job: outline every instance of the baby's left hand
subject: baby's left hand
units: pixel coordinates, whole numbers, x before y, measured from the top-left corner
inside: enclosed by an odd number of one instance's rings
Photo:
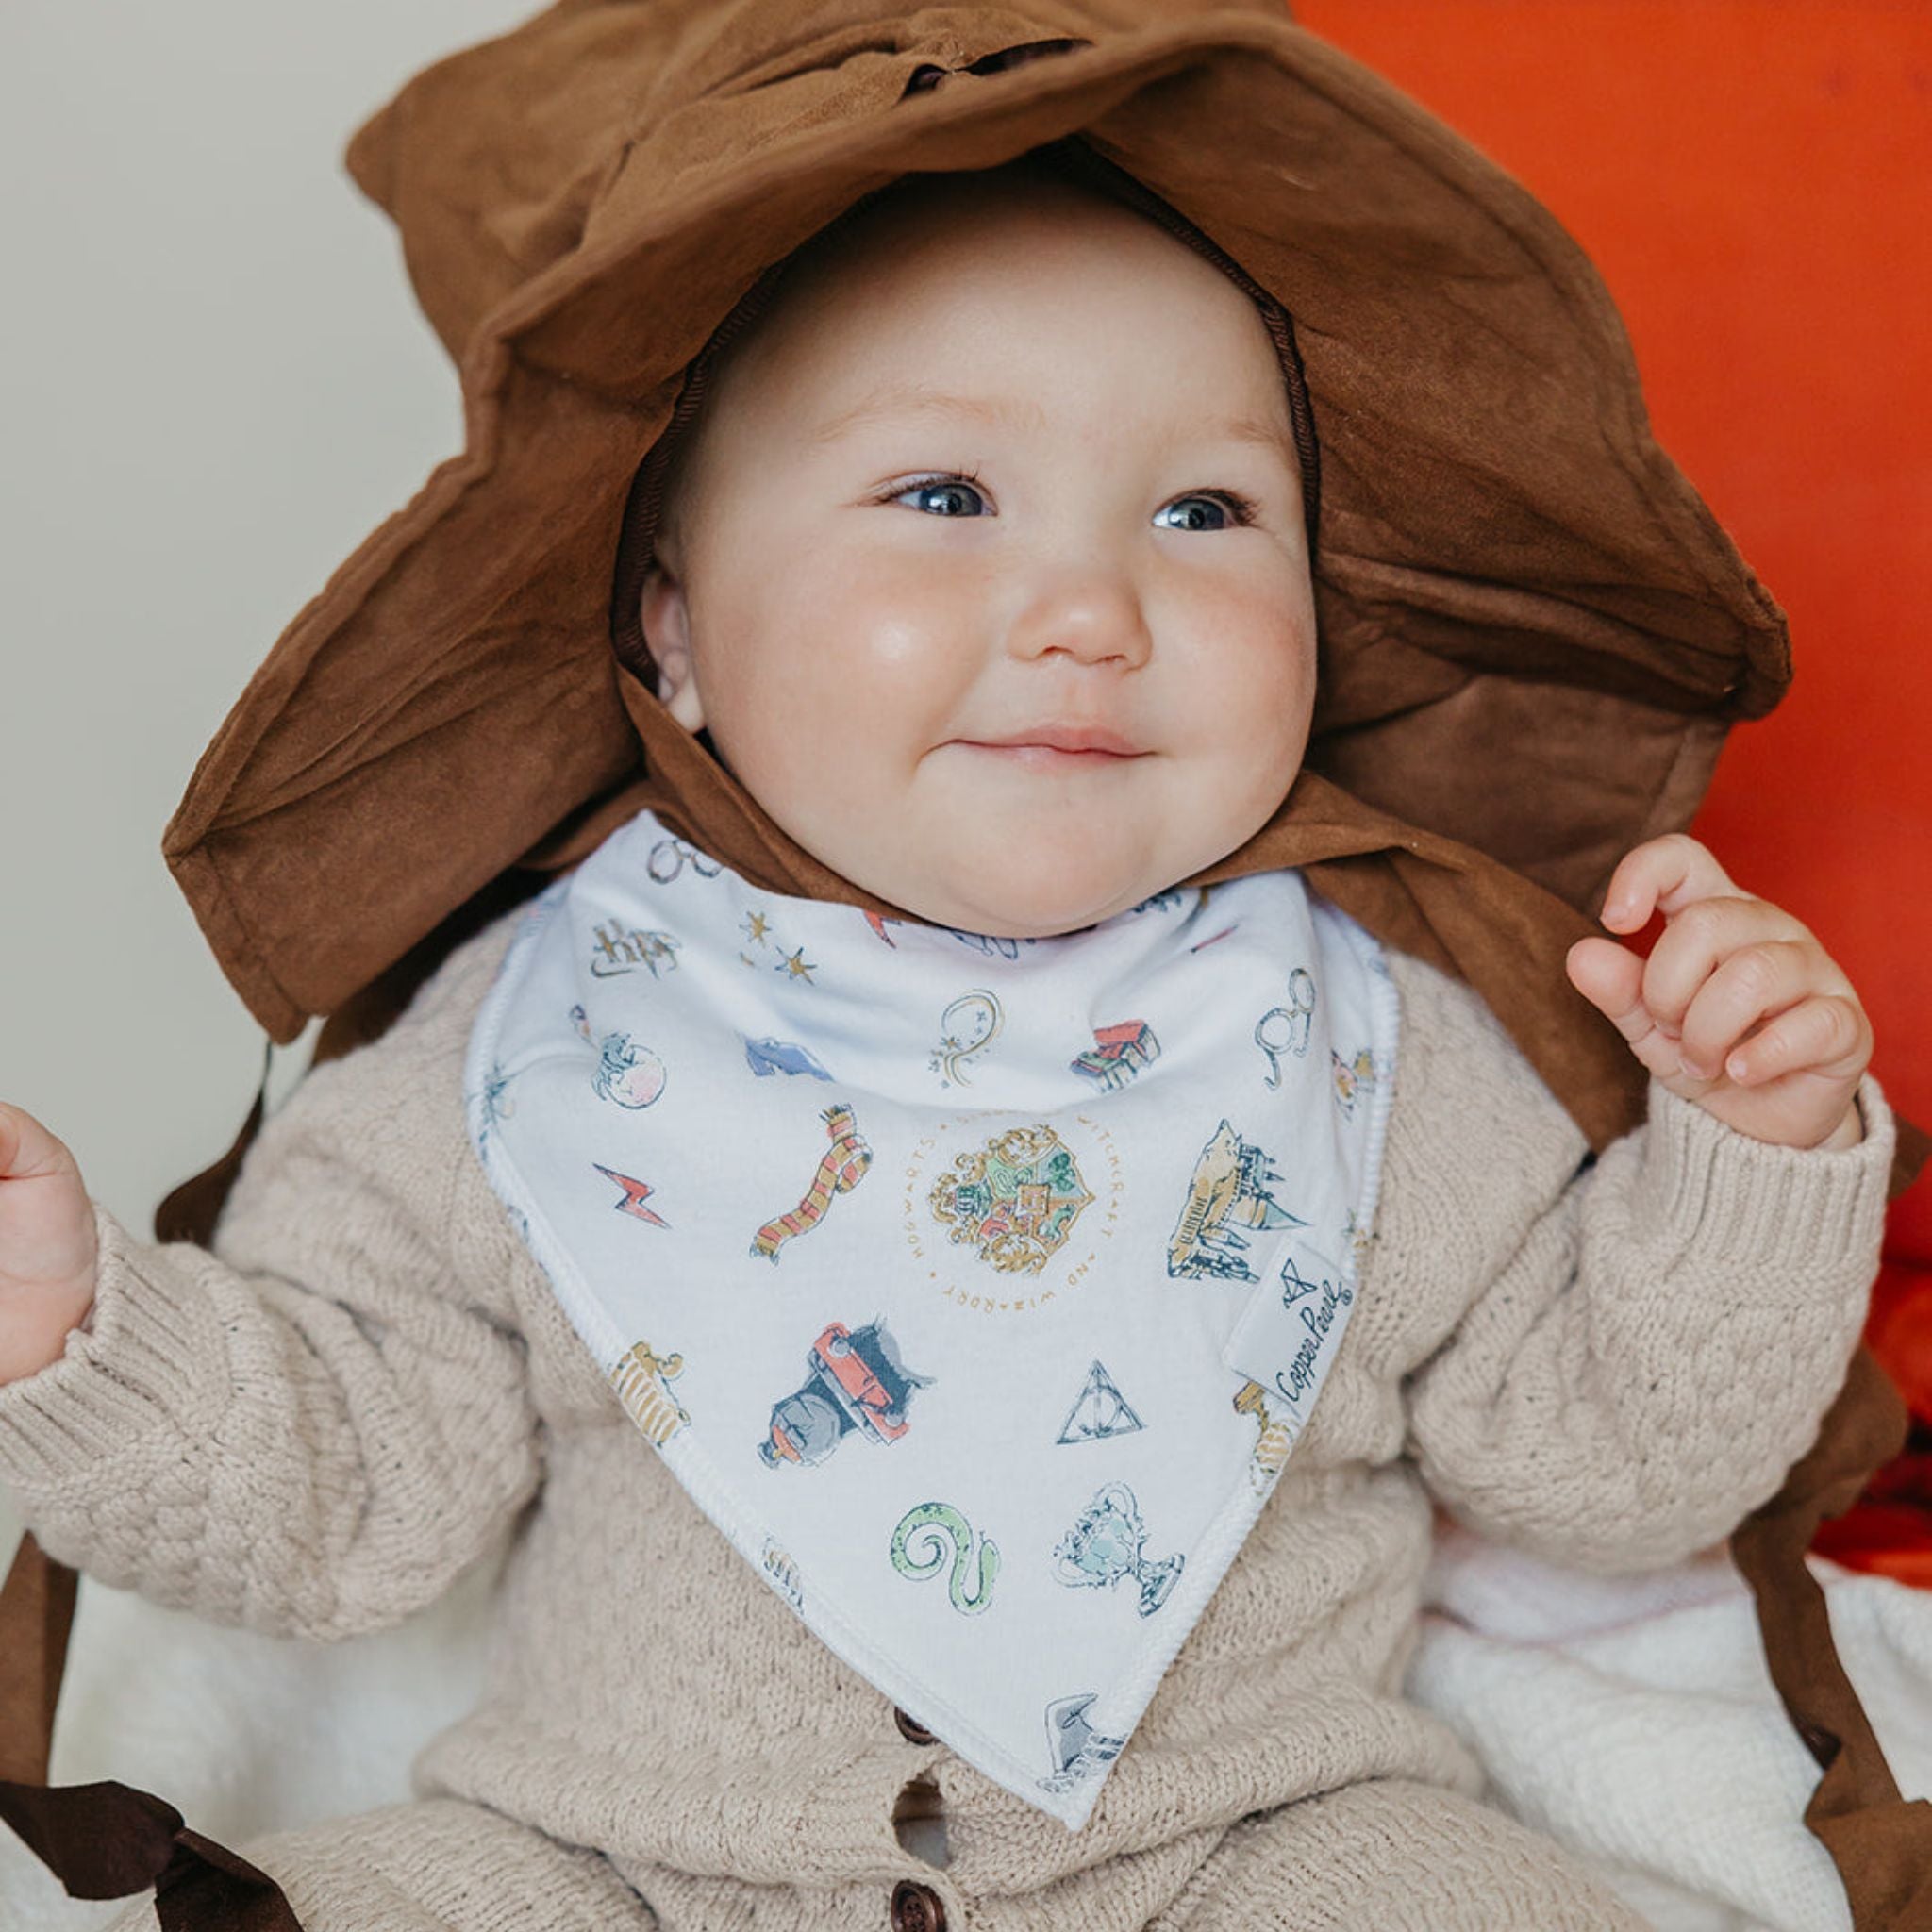
[[[1707,847],[1684,834],[1651,839],[1625,855],[1610,879],[1601,921],[1612,932],[1636,932],[1659,911],[1667,926],[1646,959],[1607,938],[1587,937],[1571,948],[1566,964],[1572,983],[1617,1025],[1639,1060],[1663,1085],[1753,1139],[1798,1147],[1848,1147],[1863,1139],[1854,1094],[1873,1052],[1872,1024],[1844,974],[1806,927],[1782,909],[1736,889]]]

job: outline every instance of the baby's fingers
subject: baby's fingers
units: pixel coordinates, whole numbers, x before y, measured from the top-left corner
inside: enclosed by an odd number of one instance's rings
[[[1788,913],[1762,899],[1737,896],[1702,899],[1675,913],[1651,951],[1642,974],[1642,998],[1655,1021],[1667,1032],[1676,1036],[1684,1030],[1690,1006],[1724,963],[1740,952],[1785,943],[1812,942],[1807,930]]]
[[[35,1178],[67,1171],[78,1172],[70,1150],[29,1112],[0,1101],[0,1181],[11,1178]]]
[[[1731,1049],[1759,1024],[1812,995],[1839,989],[1824,984],[1823,970],[1830,965],[1809,941],[1768,940],[1746,944],[1724,958],[1693,995],[1682,1017],[1680,1049],[1686,1071],[1700,1079],[1715,1078]]]
[[[33,1372],[58,1352],[62,1337],[83,1317],[94,1292],[98,1245],[92,1209],[71,1151],[25,1109],[0,1103],[0,1384]]]
[[[1577,941],[1567,955],[1566,967],[1574,986],[1617,1027],[1641,1064],[1652,1073],[1667,1078],[1678,1072],[1678,1055],[1674,1040],[1658,1029],[1642,998],[1643,958],[1612,941],[1592,935]]]
[[[1604,924],[1615,932],[1640,931],[1655,911],[1670,915],[1697,900],[1736,893],[1737,888],[1707,847],[1685,833],[1672,833],[1647,841],[1626,853],[1610,876],[1601,917]]]
[[[1739,1086],[1757,1087],[1790,1074],[1808,1073],[1831,1079],[1856,1079],[1870,1058],[1873,1042],[1870,1023],[1857,1000],[1832,992],[1812,995],[1774,1017],[1760,1031],[1729,1053],[1724,1069]]]

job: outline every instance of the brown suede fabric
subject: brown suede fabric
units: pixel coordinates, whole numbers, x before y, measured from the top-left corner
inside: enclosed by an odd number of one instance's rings
[[[1623,326],[1589,261],[1529,194],[1412,101],[1290,21],[1276,0],[1031,0],[877,13],[849,0],[562,0],[522,28],[429,67],[356,135],[347,159],[358,183],[396,220],[417,295],[462,371],[467,446],[356,552],[284,633],[204,757],[166,835],[165,853],[226,974],[275,1039],[326,1012],[330,1051],[379,1031],[458,930],[581,856],[642,804],[757,884],[912,918],[830,872],[788,838],[612,651],[610,593],[635,475],[673,420],[688,368],[741,298],[789,252],[901,173],[985,167],[1050,142],[1073,142],[1160,198],[1291,317],[1321,463],[1315,554],[1321,692],[1307,765],[1261,832],[1186,884],[1290,865],[1384,940],[1468,979],[1598,1148],[1641,1121],[1644,1080],[1616,1033],[1568,986],[1561,960],[1628,846],[1690,821],[1729,724],[1767,712],[1790,675],[1784,619],[1649,430]],[[1815,1449],[1735,1542],[1758,1599],[1774,1681],[1827,1774],[1807,1816],[1844,1873],[1859,1932],[1925,1924],[1932,1895],[1932,1807],[1903,1804],[1839,1662],[1802,1553],[1822,1510],[1841,1508],[1899,1432],[1898,1399],[1863,1355]],[[0,1712],[41,1726],[12,1760],[16,1794],[41,1779],[60,1644],[0,1642]],[[231,1856],[195,1840],[195,1925],[292,1924]],[[164,1847],[194,1840],[158,1800],[72,1793],[68,1821],[108,1863],[116,1835],[158,1819]],[[0,1639],[42,1622],[53,1579],[29,1546],[0,1605]],[[211,1230],[221,1182],[175,1206],[171,1234]]]
[[[76,1581],[74,1573],[49,1560],[29,1535],[24,1538],[0,1600],[0,1656],[10,1667],[0,1673],[0,1779],[29,1786],[46,1782],[52,1724],[76,1604]]]
[[[1768,710],[1790,676],[1784,620],[1648,430],[1624,331],[1590,263],[1534,199],[1417,106],[1261,1],[1178,12],[1153,0],[1058,0],[1052,8],[936,8],[882,20],[850,1],[725,0],[725,4],[568,4],[421,74],[353,140],[351,171],[397,221],[418,294],[463,370],[469,446],[356,553],[283,636],[206,755],[167,835],[166,854],[237,990],[277,1039],[341,1004],[551,831],[638,774],[637,697],[618,688],[606,625],[610,577],[632,475],[669,422],[686,366],[759,275],[861,196],[908,170],[973,169],[1074,136],[1191,221],[1294,317],[1324,474],[1315,578],[1324,658],[1309,767],[1382,813],[1478,849],[1587,908],[1629,844],[1690,820],[1728,723]],[[736,817],[691,773],[687,812]],[[1249,848],[1249,867],[1282,863],[1265,838]],[[1461,939],[1511,954],[1515,932]]]

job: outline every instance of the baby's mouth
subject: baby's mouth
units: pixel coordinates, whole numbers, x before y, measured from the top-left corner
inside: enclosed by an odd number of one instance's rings
[[[1095,749],[1069,750],[1038,743],[1000,744],[958,741],[965,748],[1025,769],[1048,772],[1066,772],[1124,766],[1145,753],[1116,753]]]
[[[1148,754],[1118,732],[1104,726],[1048,722],[994,737],[955,741],[966,748],[1031,769],[1053,771],[1123,764]]]

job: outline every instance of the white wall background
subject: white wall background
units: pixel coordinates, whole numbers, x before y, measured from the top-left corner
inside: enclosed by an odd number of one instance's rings
[[[0,13],[0,271],[9,291],[0,319],[0,1094],[37,1112],[75,1149],[92,1191],[130,1223],[143,1223],[161,1192],[223,1150],[251,1100],[262,1038],[219,974],[158,855],[159,836],[200,751],[278,633],[344,556],[461,443],[457,378],[411,299],[391,224],[353,188],[340,158],[351,132],[419,66],[535,13],[538,0],[339,0],[325,8],[232,0],[8,0]]]
[[[158,855],[159,836],[201,750],[281,629],[357,543],[461,444],[457,377],[413,303],[388,218],[359,196],[340,162],[350,133],[422,65],[538,12],[540,0],[341,0],[301,7],[267,0],[6,0],[0,10],[0,1095],[36,1112],[75,1149],[92,1191],[142,1233],[158,1198],[226,1147],[255,1091],[262,1038],[218,971]],[[0,1497],[0,1560],[14,1541]]]

